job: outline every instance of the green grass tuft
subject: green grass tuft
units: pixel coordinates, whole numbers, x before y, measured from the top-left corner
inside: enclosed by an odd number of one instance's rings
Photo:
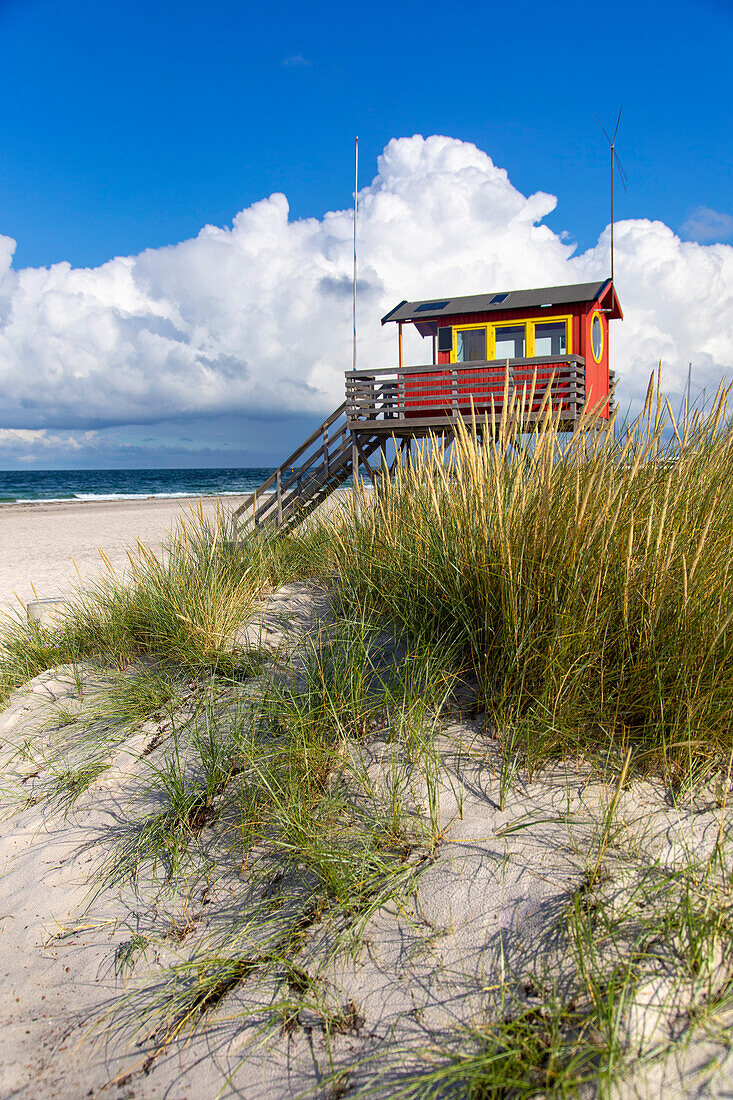
[[[338,531],[335,567],[345,605],[389,616],[416,645],[426,639],[454,648],[458,666],[472,670],[480,682],[482,701],[499,728],[516,729],[526,762],[581,752],[604,762],[611,753],[622,759],[632,744],[634,771],[662,771],[673,785],[727,758],[733,744],[733,572],[729,547],[733,520],[733,429],[726,419],[726,394],[721,393],[711,415],[678,427],[651,392],[644,415],[625,431],[559,436],[548,420],[527,440],[508,422],[482,439],[461,427],[447,461],[436,447],[400,464],[366,508],[358,499]]]

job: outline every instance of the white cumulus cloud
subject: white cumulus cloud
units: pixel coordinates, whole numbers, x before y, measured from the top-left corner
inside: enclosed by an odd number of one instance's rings
[[[328,412],[343,398],[343,373],[351,364],[352,211],[330,211],[321,218],[290,221],[286,196],[274,194],[237,214],[230,229],[206,225],[194,239],[134,256],[115,258],[95,269],[77,269],[64,262],[43,269],[12,269],[13,241],[0,235],[0,425],[6,429],[87,428],[236,413],[259,416]],[[391,140],[379,160],[377,177],[360,192],[359,366],[391,366],[395,359],[395,333],[378,319],[400,300],[601,279],[608,273],[608,231],[586,252],[575,256],[573,246],[542,223],[557,201],[543,191],[525,197],[486,153],[471,144],[446,137],[415,137]],[[621,404],[638,402],[660,357],[669,387],[681,393],[692,360],[695,389],[712,386],[733,368],[733,246],[682,241],[663,223],[636,219],[616,226],[616,282],[627,320],[613,325],[613,362],[622,379]],[[412,362],[424,361],[429,349],[415,337],[407,346]]]
[[[51,432],[45,429],[10,429],[0,428],[0,462],[7,460],[34,463],[43,458],[51,462],[59,458],[71,459],[88,449],[93,449],[97,444],[98,433],[93,431],[75,432]]]
[[[94,431],[82,433],[82,440],[77,435],[68,433],[62,434],[48,432],[46,429],[0,429],[0,449],[20,446],[27,447],[58,448],[72,450],[78,450],[83,445],[81,440],[88,444],[95,435]]]

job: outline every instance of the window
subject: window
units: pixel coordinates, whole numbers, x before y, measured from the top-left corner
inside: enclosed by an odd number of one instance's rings
[[[524,358],[526,340],[525,335],[525,325],[518,325],[514,326],[497,326],[495,330],[495,359]]]
[[[438,349],[442,352],[449,351],[451,360],[458,363],[467,362],[519,360],[527,357],[550,358],[570,355],[572,351],[572,316],[551,316],[546,319],[529,319],[516,322],[498,322],[482,324],[469,324],[453,329],[447,326],[438,328]]]
[[[452,327],[444,326],[438,328],[438,351],[444,353],[451,353],[453,344],[453,332]]]
[[[591,328],[591,343],[593,356],[596,362],[600,362],[603,350],[603,330],[600,315],[596,312],[593,317]]]
[[[534,355],[539,357],[544,356],[558,356],[567,354],[566,329],[566,322],[545,322],[535,324],[534,333]]]
[[[485,361],[487,357],[486,352],[486,328],[475,328],[477,329],[456,330],[456,362]]]

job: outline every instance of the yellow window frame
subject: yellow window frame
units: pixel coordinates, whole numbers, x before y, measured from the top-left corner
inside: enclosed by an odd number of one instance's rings
[[[462,324],[452,327],[452,348],[450,362],[457,363],[457,338],[458,332],[482,330],[486,333],[486,343],[487,361],[493,357],[491,353],[493,349],[489,342],[490,337],[488,331],[488,326],[485,322],[474,324]]]
[[[528,328],[528,357],[535,357],[535,327],[539,324],[565,322],[566,338],[566,355],[573,355],[572,342],[572,315],[560,315],[534,318],[527,322]]]
[[[602,362],[605,343],[605,337],[603,320],[603,316],[599,310],[594,310],[591,317],[590,334],[590,347],[592,358],[595,363]],[[593,348],[593,327],[596,317],[599,319],[601,338],[601,345],[598,358]]]
[[[452,327],[452,340],[451,363],[457,363],[457,336],[458,332],[483,329],[486,333],[486,339],[487,361],[495,360],[496,338],[496,330],[502,328],[513,328],[521,326],[525,326],[525,347],[527,359],[535,356],[535,326],[539,324],[564,322],[566,330],[566,355],[572,354],[572,315],[551,315],[538,318],[522,318],[492,323],[470,323],[457,325]]]

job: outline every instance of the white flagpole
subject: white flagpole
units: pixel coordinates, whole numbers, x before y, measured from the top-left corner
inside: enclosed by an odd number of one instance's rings
[[[354,197],[354,223],[353,246],[353,368],[354,372],[356,370],[357,360],[357,348],[356,341],[357,337],[356,318],[356,309],[357,291],[356,287],[357,275],[357,223],[358,201],[358,143],[359,139],[357,135],[355,139],[355,174]]]

